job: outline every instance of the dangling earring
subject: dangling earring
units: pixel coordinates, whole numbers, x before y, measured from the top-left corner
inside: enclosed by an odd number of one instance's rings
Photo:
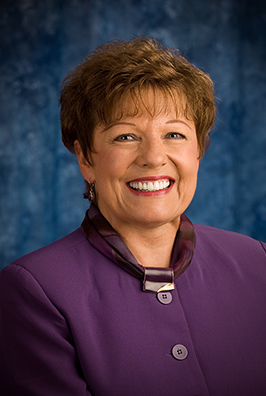
[[[94,200],[95,196],[95,183],[92,183],[86,182],[86,186],[85,193],[83,195],[84,198],[89,200],[91,202]]]
[[[89,183],[88,194],[88,198],[91,203],[94,199],[95,197],[95,183]]]

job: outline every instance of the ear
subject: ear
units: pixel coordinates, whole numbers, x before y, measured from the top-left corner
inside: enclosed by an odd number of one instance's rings
[[[93,166],[89,164],[84,155],[79,142],[78,140],[75,140],[74,145],[75,153],[77,157],[79,164],[80,170],[84,179],[88,182],[90,183],[94,183],[95,182],[95,178]]]

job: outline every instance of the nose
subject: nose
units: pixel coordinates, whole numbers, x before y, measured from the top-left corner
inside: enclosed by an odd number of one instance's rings
[[[165,148],[163,142],[160,137],[149,136],[140,144],[138,157],[137,158],[137,164],[142,167],[146,167],[155,168],[163,166],[167,163],[167,157]]]

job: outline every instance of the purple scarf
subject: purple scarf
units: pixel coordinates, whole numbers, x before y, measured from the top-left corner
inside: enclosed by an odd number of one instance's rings
[[[141,266],[110,224],[103,216],[97,207],[92,203],[86,214],[85,218],[82,223],[81,227],[85,235],[91,244],[104,255],[113,261],[124,270],[134,277],[143,281],[143,291],[157,292],[163,287],[170,284],[174,289],[173,280],[181,275],[189,265],[193,256],[196,240],[193,225],[185,214],[181,214],[180,225],[176,237],[172,253],[170,268],[146,267]]]

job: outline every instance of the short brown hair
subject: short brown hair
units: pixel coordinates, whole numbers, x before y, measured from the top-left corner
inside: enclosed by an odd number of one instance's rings
[[[209,75],[197,68],[181,55],[178,50],[165,47],[155,40],[145,37],[138,37],[130,41],[111,41],[99,47],[88,56],[82,64],[77,67],[64,79],[60,99],[61,111],[60,111],[62,139],[64,144],[70,151],[74,153],[74,141],[78,139],[84,155],[88,160],[88,152],[93,152],[93,132],[97,124],[110,124],[118,117],[117,112],[118,106],[126,95],[131,95],[135,103],[141,102],[141,93],[148,88],[155,90],[159,89],[166,97],[171,97],[173,101],[175,96],[185,99],[185,114],[190,116],[195,123],[200,155],[202,157],[209,141],[208,134],[214,125],[215,117],[215,99],[213,89],[213,83]],[[124,116],[121,112],[120,117]]]

